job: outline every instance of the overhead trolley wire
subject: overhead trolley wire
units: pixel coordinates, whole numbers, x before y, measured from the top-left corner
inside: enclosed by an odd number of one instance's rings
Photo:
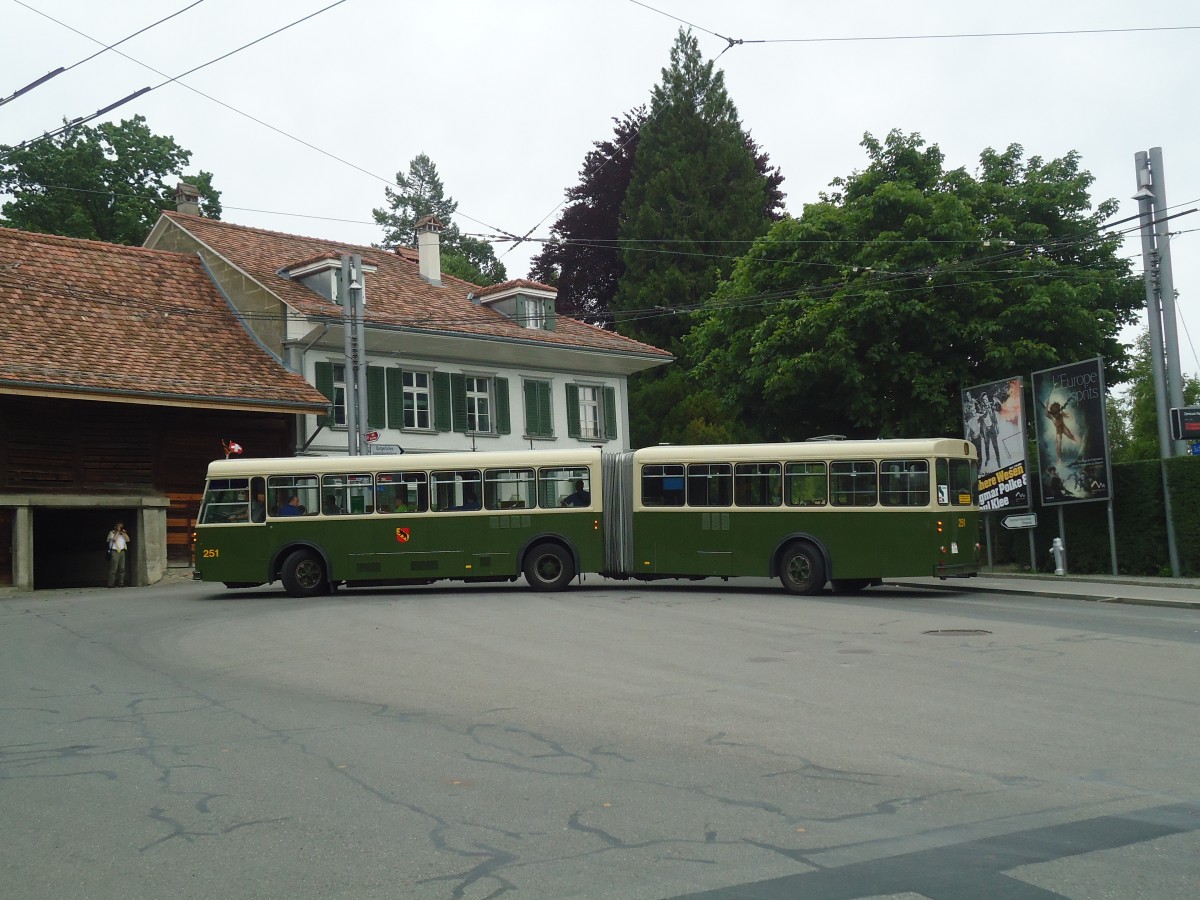
[[[98,117],[149,91],[174,83],[228,110],[333,160],[394,188],[400,189],[399,185],[389,178],[377,174],[259,118],[179,80],[186,76],[234,54],[343,3],[345,0],[337,1],[305,17],[199,66],[173,77],[119,50],[113,51],[122,57],[167,79],[159,85],[142,89],[88,116],[77,119],[52,132],[16,145],[13,149],[19,149],[37,141],[56,136],[73,127]],[[455,215],[484,227],[504,234],[506,240],[518,240],[517,236],[495,226],[459,211]],[[58,23],[98,44],[102,42],[63,23]],[[298,214],[277,213],[281,215],[302,215]],[[314,216],[310,218],[329,218]]]
[[[195,0],[191,4],[150,24],[112,44],[107,45],[89,56],[69,66],[58,68],[20,89],[8,97],[0,99],[0,107],[56,77],[84,64],[110,50],[193,8],[205,0]],[[96,40],[82,32],[20,0],[12,0],[17,4],[90,40]]]
[[[118,50],[118,54],[166,78],[166,80],[156,85],[144,87],[87,116],[79,117],[66,123],[59,128],[16,145],[15,149],[21,149],[33,143],[60,135],[79,125],[94,120],[137,97],[158,89],[170,83],[181,83],[177,80],[232,56],[340,5],[347,0],[334,0],[336,1],[322,8],[224,54],[172,77]],[[94,38],[84,35],[97,43],[102,43]],[[199,94],[203,92],[188,88]],[[83,34],[72,28],[77,33]]]

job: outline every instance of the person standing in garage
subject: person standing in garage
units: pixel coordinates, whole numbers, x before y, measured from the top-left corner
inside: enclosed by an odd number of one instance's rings
[[[107,586],[111,588],[124,585],[126,581],[126,555],[131,543],[131,539],[122,522],[118,521],[108,535],[107,539],[109,570]]]

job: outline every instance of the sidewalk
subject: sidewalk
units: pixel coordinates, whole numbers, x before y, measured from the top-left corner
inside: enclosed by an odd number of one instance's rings
[[[1200,610],[1200,580],[1157,577],[1078,575],[1055,576],[1051,575],[1002,572],[991,572],[967,579],[949,579],[923,578],[892,580],[888,578],[885,583],[946,590],[961,590],[1054,597],[1098,602],[1185,608]]]

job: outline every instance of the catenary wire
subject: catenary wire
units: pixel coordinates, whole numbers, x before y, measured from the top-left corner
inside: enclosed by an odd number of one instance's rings
[[[159,87],[172,82],[230,111],[333,160],[392,187],[400,189],[400,186],[390,179],[377,174],[259,118],[179,80],[183,75],[172,78],[165,73],[119,50],[113,50],[120,56],[146,69],[167,79]],[[16,148],[23,147],[31,143],[53,137],[70,127],[89,121],[152,89],[144,88],[139,91],[98,111],[85,119],[74,120],[69,125],[20,144]],[[456,211],[457,216],[497,232],[502,232],[508,240],[517,238],[503,229],[473,217],[460,211]],[[58,23],[98,44],[102,42],[63,23]],[[339,1],[306,17],[310,18],[346,1]],[[267,35],[252,43],[260,42],[271,35]],[[218,58],[226,58],[237,50]],[[305,20],[301,19],[291,24],[294,25]],[[213,60],[204,65],[209,65],[217,60]],[[197,71],[202,66],[189,71]],[[285,29],[278,29],[274,34]]]
[[[0,107],[56,77],[86,63],[108,51],[199,5],[205,0],[195,0],[191,4],[150,24],[112,44],[107,45],[89,56],[66,67],[60,67],[22,88],[6,98],[0,99]],[[90,40],[94,40],[71,26],[20,0],[12,0],[17,4]]]
[[[1127,27],[1103,29],[1064,29],[1040,31],[950,33],[938,33],[907,35],[889,35],[825,37],[743,39],[729,37],[657,8],[639,0],[628,0],[633,4],[728,42],[729,47],[742,44],[795,43],[815,43],[961,39],[1114,34],[1200,30],[1200,25]]]
[[[166,80],[157,85],[145,87],[87,116],[77,118],[54,130],[16,145],[19,149],[36,142],[57,136],[71,129],[101,116],[134,98],[158,89],[170,83],[179,83],[178,79],[207,67],[281,33],[295,26],[342,4],[348,0],[337,0],[327,6],[264,35],[174,77],[168,76],[118,50],[114,51],[123,57],[163,76]],[[103,43],[94,38],[84,35],[97,43]]]

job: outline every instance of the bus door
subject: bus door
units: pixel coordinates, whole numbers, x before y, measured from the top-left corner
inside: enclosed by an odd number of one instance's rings
[[[692,567],[689,572],[706,576],[729,576],[733,574],[734,527],[738,517],[731,516],[733,492],[733,466],[727,463],[688,464],[686,480],[686,499],[694,534]]]
[[[937,544],[938,560],[935,566],[934,575],[972,574],[978,569],[979,517],[977,506],[977,474],[975,461],[963,458],[949,459],[940,457],[936,462]]]

